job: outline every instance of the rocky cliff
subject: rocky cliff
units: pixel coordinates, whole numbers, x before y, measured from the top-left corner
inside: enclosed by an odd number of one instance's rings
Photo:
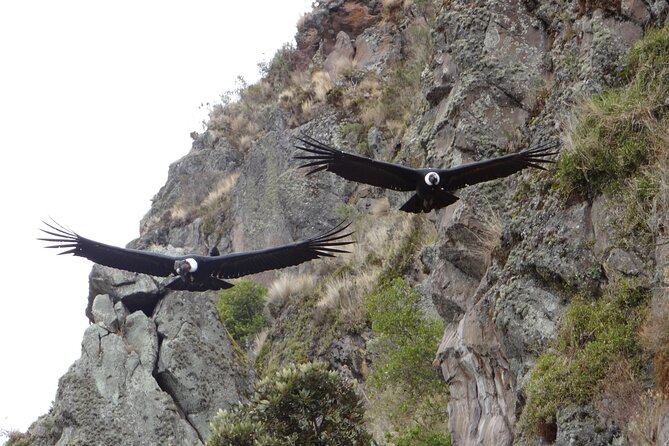
[[[289,242],[321,232],[345,217],[353,220],[358,244],[350,256],[259,275],[253,279],[271,288],[266,312],[270,324],[258,343],[255,364],[234,344],[215,309],[215,293],[168,293],[156,279],[95,267],[91,274],[88,314],[92,323],[82,340],[82,356],[62,378],[53,409],[30,427],[31,444],[203,444],[209,436],[209,423],[217,411],[246,400],[257,377],[291,363],[320,359],[361,383],[368,396],[369,429],[381,443],[391,434],[422,426],[451,437],[452,444],[663,444],[669,437],[667,326],[661,320],[669,311],[669,250],[666,237],[667,202],[666,71],[657,60],[669,47],[664,36],[646,46],[653,57],[635,65],[628,52],[649,28],[663,26],[669,7],[666,1],[366,1],[322,0],[299,22],[295,48],[284,47],[267,67],[262,81],[239,90],[239,100],[213,108],[207,130],[196,136],[190,153],[170,166],[169,177],[141,224],[141,237],[130,244],[136,248],[203,253],[216,244],[223,252],[255,249]],[[413,165],[449,166],[512,152],[547,140],[561,141],[561,164],[547,172],[529,171],[461,190],[456,205],[424,216],[399,215],[406,195],[351,183],[325,172],[306,178],[293,159],[295,138],[300,132],[368,156]],[[423,360],[433,364],[447,388],[417,398],[433,409],[443,399],[448,412],[415,409],[421,420],[380,407],[398,399],[399,386],[382,386],[370,379],[383,354],[368,298],[397,279],[419,293],[423,316],[443,322],[443,337]],[[618,172],[592,166],[597,155],[584,149],[596,137],[594,147],[622,147],[626,152],[605,151],[602,163],[618,157],[627,163]],[[629,86],[656,86],[658,90],[610,105],[612,94],[629,95]],[[614,116],[618,120],[593,136],[586,131]],[[624,108],[621,103],[640,104],[643,110]],[[649,147],[648,155],[633,151],[637,146]]]

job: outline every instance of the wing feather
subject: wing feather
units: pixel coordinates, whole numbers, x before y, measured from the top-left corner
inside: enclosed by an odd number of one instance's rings
[[[354,243],[343,239],[354,233],[345,231],[351,225],[342,223],[323,234],[307,240],[268,249],[239,253],[228,254],[223,256],[206,258],[200,267],[204,269],[210,274],[219,278],[234,278],[256,273],[298,265],[304,262],[322,257],[334,257],[335,253],[343,253],[350,252],[339,248]]]
[[[328,170],[347,180],[400,191],[410,191],[415,190],[417,182],[420,181],[421,174],[418,170],[391,163],[379,161],[342,151],[329,146],[309,136],[303,135],[297,138],[304,146],[296,145],[296,148],[310,154],[297,156],[296,159],[308,161],[299,168],[315,168],[306,173],[310,175],[322,170]]]
[[[152,252],[116,247],[91,240],[80,236],[74,232],[60,225],[54,221],[53,224],[42,222],[51,229],[39,229],[52,237],[39,238],[39,240],[55,244],[45,247],[59,249],[68,249],[58,254],[72,254],[76,256],[84,257],[98,264],[122,270],[166,277],[173,273],[174,262],[180,258]]]
[[[448,169],[439,170],[438,172],[443,182],[444,189],[449,190],[454,190],[462,187],[508,176],[519,171],[529,167],[545,170],[541,163],[552,163],[556,162],[545,158],[557,154],[558,150],[553,150],[558,144],[554,142],[548,142],[533,148],[517,153],[483,161],[463,165]]]

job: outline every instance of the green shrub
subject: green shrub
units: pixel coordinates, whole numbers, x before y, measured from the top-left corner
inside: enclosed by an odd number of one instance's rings
[[[564,317],[558,338],[552,351],[541,355],[536,363],[526,390],[527,394],[527,402],[523,414],[524,421],[531,426],[555,422],[557,410],[570,404],[584,404],[590,402],[596,394],[612,363],[624,358],[640,370],[641,364],[640,359],[641,351],[638,332],[639,326],[644,317],[649,295],[647,291],[630,282],[621,280],[608,293],[596,300],[590,302],[580,295],[574,299]]]
[[[239,343],[243,345],[250,341],[251,337],[259,332],[265,327],[267,323],[263,314],[263,310],[267,289],[248,280],[241,280],[235,284],[233,288],[221,291],[218,303],[218,309],[220,318],[231,336]]]
[[[431,364],[444,329],[442,320],[425,317],[420,307],[421,296],[400,277],[388,282],[379,291],[366,298],[367,313],[375,335],[375,342],[368,348],[374,355],[374,369],[369,379],[373,410],[372,417],[389,419],[393,425],[394,434],[388,435],[388,439],[397,445],[450,445],[450,437],[445,426],[447,419],[446,410],[449,388]]]
[[[403,433],[392,437],[391,439],[395,446],[451,446],[451,439],[450,434],[446,433],[434,432],[429,431],[421,426],[416,426]]]
[[[425,395],[439,387],[445,391],[446,387],[442,380],[432,366],[432,359],[443,334],[443,322],[438,319],[428,319],[419,308],[421,296],[401,278],[397,278],[382,289],[367,298],[367,311],[378,345],[386,345],[385,350],[375,365],[375,370],[371,377],[378,387],[387,382],[402,383],[411,392],[416,395]]]
[[[371,437],[362,427],[364,412],[363,406],[351,382],[342,379],[337,372],[327,370],[327,365],[323,363],[308,363],[297,366],[290,366],[257,383],[254,395],[249,403],[229,411],[221,411],[214,419],[211,425],[212,436],[207,444],[211,446],[236,445],[367,445],[371,444]]]
[[[261,76],[270,83],[275,91],[279,91],[290,83],[290,77],[295,65],[297,52],[295,47],[292,44],[286,43],[275,53],[272,59],[269,63],[260,63],[258,66]]]
[[[630,81],[634,80],[641,83],[641,87],[646,90],[650,90],[660,87],[666,87],[666,80],[658,79],[658,74],[669,67],[669,24],[666,24],[663,28],[649,30],[641,41],[640,41],[627,53],[624,77]]]

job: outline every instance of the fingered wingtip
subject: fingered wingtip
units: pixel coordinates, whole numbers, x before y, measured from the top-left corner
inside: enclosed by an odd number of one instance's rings
[[[535,153],[541,153],[546,156],[558,154],[560,153],[560,150],[558,149],[552,152],[546,152],[556,148],[559,146],[559,142],[555,140],[548,140],[531,147],[525,150],[525,152],[537,154]]]

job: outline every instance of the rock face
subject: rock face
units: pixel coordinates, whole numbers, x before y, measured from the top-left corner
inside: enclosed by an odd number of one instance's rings
[[[394,65],[407,56],[406,37],[417,23],[429,27],[428,64],[420,75],[420,101],[400,139],[380,131],[375,119],[361,138],[374,157],[417,165],[447,166],[507,153],[555,137],[565,125],[572,106],[583,96],[599,92],[619,79],[621,55],[643,35],[644,26],[663,22],[669,9],[666,1],[605,2],[500,0],[428,2],[429,21],[417,5],[409,5],[403,22],[397,18],[401,2],[324,0],[298,26],[295,66],[325,71],[340,89],[356,84],[367,69],[377,81],[391,76]],[[446,323],[434,363],[450,386],[449,427],[455,445],[535,444],[515,428],[526,399],[524,390],[537,357],[555,338],[567,304],[564,289],[594,294],[610,279],[635,276],[655,285],[653,302],[669,302],[669,244],[658,244],[654,251],[616,245],[605,199],[563,201],[550,191],[545,176],[528,172],[458,191],[459,202],[421,220],[438,235],[408,270],[423,272],[409,277]],[[88,315],[92,323],[83,337],[82,356],[61,380],[53,409],[30,428],[34,444],[202,444],[207,440],[212,415],[245,399],[255,378],[252,367],[233,347],[208,293],[167,293],[159,280],[96,266],[91,273]],[[131,247],[206,253],[215,244],[222,252],[248,250],[291,242],[321,232],[347,216],[370,212],[373,203],[381,201],[394,213],[407,196],[348,182],[326,172],[307,179],[292,158],[293,136],[300,131],[321,140],[343,145],[342,127],[350,121],[350,109],[379,100],[373,83],[355,100],[340,99],[334,87],[313,117],[293,121],[277,103],[259,105],[253,142],[244,150],[211,129],[197,136],[190,153],[170,166],[168,180],[141,223],[141,236]],[[618,441],[616,427],[595,425],[592,406],[562,409],[557,419],[556,444],[607,444]],[[345,366],[357,380],[367,377],[366,343],[372,336],[369,329],[361,336],[335,340],[323,349],[332,367]],[[314,261],[289,271],[320,275],[322,267]],[[253,278],[268,284],[276,273],[268,272]],[[665,215],[657,227],[668,227]],[[666,428],[657,437],[666,439]]]
[[[565,208],[546,192],[534,188],[527,198],[511,195],[516,178],[502,181],[510,186],[506,193],[485,192],[495,200],[464,191],[451,214],[439,220],[439,252],[430,280],[436,308],[457,308],[457,314],[446,317],[446,331],[436,358],[445,378],[450,384],[449,425],[456,445],[523,443],[523,438],[515,438],[514,427],[524,399],[523,390],[536,357],[556,335],[566,304],[562,290],[567,286],[593,293],[607,277],[644,275],[641,259],[634,253],[615,247],[605,229],[607,218],[599,203],[577,203]],[[530,140],[550,133],[568,111],[558,105],[607,85],[619,68],[620,57],[642,34],[642,28],[650,16],[649,8],[637,1],[634,12],[616,16],[595,8],[592,14],[580,14],[567,3],[562,11],[553,3],[480,1],[475,8],[470,3],[454,1],[436,23],[437,45],[427,98],[435,109],[433,126],[435,157],[444,157],[441,153],[454,150],[463,158],[483,156],[487,147],[502,147],[509,143],[509,135],[524,127]],[[578,438],[577,444],[607,444],[613,437],[612,431],[595,429],[592,421],[566,415],[559,420],[558,444],[572,444],[566,438]],[[486,221],[486,212],[502,220],[502,247],[482,246],[480,237],[465,237]],[[566,68],[566,50],[579,62]],[[578,46],[570,38],[571,31],[579,33]],[[536,101],[543,93],[549,96],[542,105]],[[527,121],[535,115],[534,125],[527,127]],[[492,260],[486,265],[480,262],[488,255]],[[475,253],[469,260],[463,252]]]
[[[204,295],[193,297],[173,294],[162,300],[152,319],[140,311],[130,313],[120,301],[114,305],[110,295],[99,295],[94,299],[91,311],[93,322],[86,331],[82,343],[82,356],[60,380],[58,392],[52,409],[30,427],[31,440],[33,445],[116,444],[143,445],[165,444],[202,445],[209,434],[208,422],[220,408],[229,407],[248,396],[253,378],[253,371],[243,357],[234,351],[210,299]]]

